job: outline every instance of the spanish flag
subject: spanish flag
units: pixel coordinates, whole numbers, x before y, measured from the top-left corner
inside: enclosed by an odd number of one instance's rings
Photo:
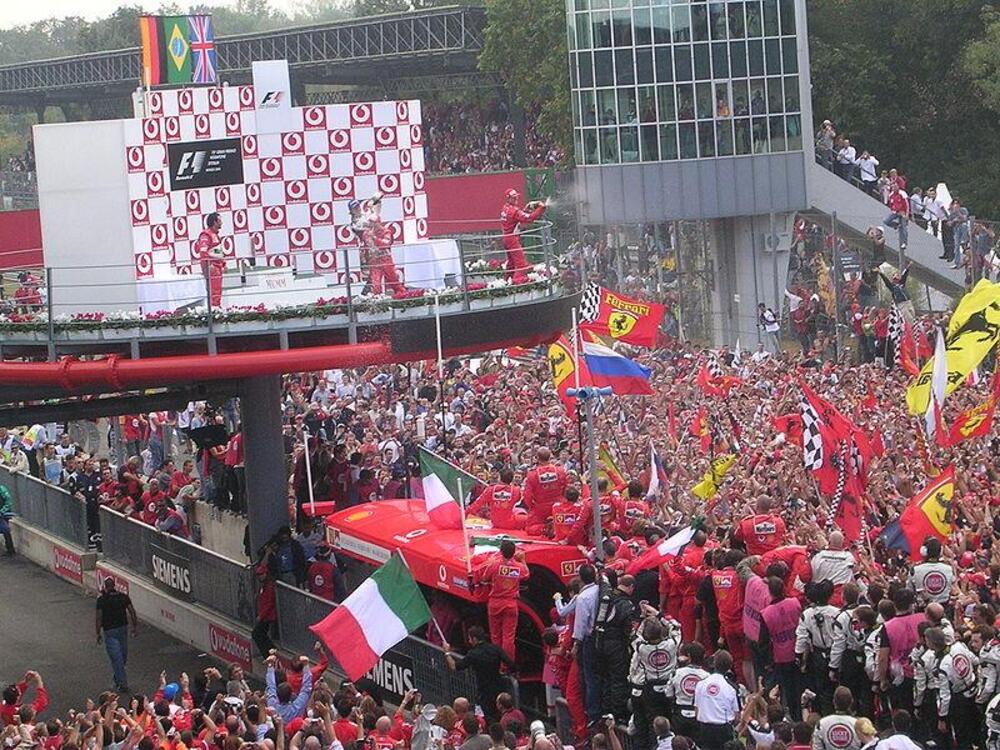
[[[886,547],[907,551],[912,560],[919,560],[921,556],[919,551],[927,537],[934,537],[945,543],[954,528],[954,517],[952,506],[955,491],[953,467],[949,467],[935,478],[919,493],[913,497],[899,518],[888,526],[880,535]]]

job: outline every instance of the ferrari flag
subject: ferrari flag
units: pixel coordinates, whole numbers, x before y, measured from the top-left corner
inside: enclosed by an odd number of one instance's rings
[[[568,395],[568,389],[576,387],[577,383],[576,369],[580,366],[579,379],[579,386],[587,386],[593,384],[586,362],[580,362],[575,354],[572,342],[563,334],[559,339],[548,347],[548,357],[554,386],[570,418],[575,419],[576,415],[576,400]]]
[[[580,311],[581,325],[601,335],[606,335],[617,341],[648,347],[654,347],[658,329],[665,313],[665,307],[660,304],[644,302],[619,295],[595,284],[591,284],[585,292],[581,300]]]
[[[900,517],[886,528],[880,536],[887,547],[907,551],[912,560],[919,560],[921,556],[919,551],[928,535],[946,542],[953,529],[953,516],[952,505],[955,488],[953,467],[949,467],[926,486],[922,491],[912,498]]]
[[[985,436],[991,433],[997,405],[998,391],[998,383],[1000,379],[995,373],[990,393],[986,401],[961,413],[953,422],[950,434],[950,444],[955,445],[965,440]]]

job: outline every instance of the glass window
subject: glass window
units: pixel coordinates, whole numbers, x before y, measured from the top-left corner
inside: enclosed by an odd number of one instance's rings
[[[713,40],[723,40],[727,39],[727,18],[724,5],[720,2],[714,2],[709,7],[709,16],[711,36]]]
[[[673,40],[676,42],[687,42],[691,41],[691,24],[690,19],[689,8],[687,5],[678,7],[676,6],[672,8],[672,18]]]
[[[766,153],[768,150],[768,142],[767,117],[756,118],[755,116],[752,120],[753,153]]]
[[[633,0],[632,5],[635,7],[648,7],[650,4],[650,0]]]
[[[657,82],[669,82],[673,80],[673,72],[671,48],[667,46],[656,46],[654,50],[656,77]]]
[[[794,38],[782,39],[783,65],[783,69],[786,74],[794,74],[798,72],[798,65],[796,41]]]
[[[731,75],[734,78],[744,77],[748,75],[747,58],[747,42],[730,42]]]
[[[650,10],[647,8],[633,10],[633,20],[635,39],[636,45],[648,45],[652,43],[652,31],[650,19]]]
[[[577,14],[575,18],[576,22],[576,43],[578,49],[590,49],[593,45],[593,40],[589,18],[588,14]]]
[[[726,42],[712,44],[712,60],[713,78],[730,78],[728,55],[728,48]]]
[[[590,4],[589,0],[575,0],[574,6],[576,11],[585,11],[590,9]]]
[[[676,87],[678,120],[695,120],[694,95],[693,86],[690,84],[681,84]]]
[[[752,153],[751,149],[750,122],[749,118],[737,118],[734,122],[735,140],[736,154],[741,155],[746,155]]]
[[[646,84],[653,83],[654,79],[653,61],[652,48],[648,47],[637,48],[635,52],[636,60],[637,81],[641,84]]]
[[[635,72],[632,49],[621,49],[614,52],[615,63],[616,83],[618,86],[624,85],[630,85],[635,83]]]
[[[616,10],[612,12],[612,20],[614,43],[615,47],[627,47],[632,46],[633,42],[632,27],[632,17],[630,12],[626,10]]]
[[[786,118],[787,146],[788,150],[793,151],[799,151],[803,149],[803,142],[801,128],[801,117],[798,115],[791,115]]]
[[[786,77],[784,80],[785,112],[796,112],[800,110],[799,86],[797,77]]]
[[[708,10],[706,6],[702,5],[694,5],[691,10],[692,39],[695,41],[708,41],[709,37],[708,26]]]
[[[638,162],[639,156],[638,127],[624,127],[620,129],[621,148],[622,162]]]
[[[611,51],[607,50],[594,52],[594,60],[595,82],[598,87],[614,85],[614,79],[613,60]]]
[[[784,118],[780,116],[770,118],[770,144],[772,152],[782,152],[786,150],[785,143],[785,135]]]
[[[732,115],[732,106],[730,94],[730,87],[729,83],[715,83],[715,117],[722,119],[730,118]]]
[[[751,99],[750,100],[750,112],[753,116],[766,114],[766,107],[765,84],[764,79],[755,79],[750,82]]]
[[[583,144],[582,130],[578,129],[574,129],[574,148],[575,160],[577,164],[585,164],[585,154]]]
[[[597,92],[597,101],[599,118],[599,124],[603,126],[616,124],[618,120],[616,113],[616,98],[614,89],[599,89]]]
[[[584,156],[584,160],[586,164],[599,164],[598,139],[597,130],[594,128],[587,128],[583,130]]]
[[[695,80],[707,80],[712,78],[712,74],[710,60],[710,50],[708,44],[693,44],[695,71]]]
[[[781,75],[780,41],[776,38],[765,40],[765,47],[766,69],[768,75]]]
[[[592,90],[584,90],[579,93],[579,97],[580,103],[579,107],[582,119],[582,124],[586,126],[592,126],[597,124],[595,108],[595,92]]]
[[[617,128],[601,128],[599,132],[601,157],[601,163],[608,164],[612,164],[619,163],[618,151]]]
[[[696,86],[696,111],[698,119],[709,118],[713,117],[715,112],[715,102],[713,98],[712,83],[698,83]]]
[[[715,146],[715,138],[714,125],[712,121],[698,122],[698,138],[701,158],[712,157],[716,155]]]
[[[571,62],[570,66],[571,80],[571,88],[575,90],[579,88],[578,69],[579,68],[578,61],[578,54],[570,52],[570,58]]]
[[[764,36],[779,36],[779,25],[777,0],[763,0]]]
[[[593,67],[593,53],[589,52],[581,52],[577,54],[577,65],[579,69],[579,79],[581,88],[588,88],[594,86]]]
[[[651,86],[646,86],[639,89],[638,98],[638,110],[641,123],[655,123],[657,119],[655,89]]]
[[[645,162],[655,161],[659,160],[658,137],[657,128],[654,124],[640,127],[640,159]]]
[[[734,153],[733,130],[732,120],[730,120],[716,122],[716,151],[719,156],[730,156]]]
[[[695,123],[683,123],[679,125],[680,156],[684,159],[697,158],[698,153],[697,146],[696,128]]]
[[[673,122],[677,120],[674,97],[674,88],[671,86],[658,86],[657,91],[658,117],[660,122]]]
[[[733,38],[741,38],[745,37],[746,32],[743,7],[743,2],[731,2],[727,4],[727,11],[729,31],[729,35]]]
[[[657,44],[672,43],[671,21],[670,8],[664,7],[653,7],[652,12],[653,34],[654,40]]]
[[[595,12],[591,14],[591,22],[593,30],[593,38],[594,46],[602,48],[610,47],[612,43],[611,38],[611,18],[609,12]]]
[[[571,23],[567,25],[567,46],[570,51],[577,49],[575,25]]]
[[[767,78],[767,85],[768,112],[772,114],[782,113],[784,104],[782,90],[781,78]]]
[[[749,0],[746,4],[746,24],[748,37],[758,37],[762,36],[762,27],[761,12],[759,0]]]
[[[676,160],[678,157],[677,134],[675,125],[661,125],[659,128],[660,158],[663,160]]]
[[[692,81],[692,73],[691,47],[687,45],[679,45],[674,47],[675,80],[680,81]]]
[[[736,80],[732,82],[732,90],[733,112],[736,117],[749,115],[749,85],[747,81],[743,80]]]
[[[614,9],[622,9],[629,8],[630,4],[630,0],[611,0],[611,7]]]
[[[779,10],[780,14],[781,30],[781,35],[793,35],[796,33],[795,22],[795,9],[794,4],[795,0],[780,0],[780,5]]]
[[[590,0],[591,8],[592,10],[599,9],[607,9],[611,6],[609,0]]]
[[[750,76],[759,76],[764,74],[763,44],[761,40],[750,40],[748,43],[748,50],[749,72]]]
[[[625,124],[633,125],[637,123],[636,94],[635,90],[631,88],[621,88],[617,89],[618,99],[619,122]]]

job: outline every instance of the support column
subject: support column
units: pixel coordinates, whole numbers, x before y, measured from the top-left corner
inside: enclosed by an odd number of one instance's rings
[[[254,556],[280,526],[289,525],[287,494],[287,476],[282,434],[281,377],[275,375],[242,379],[239,391],[244,453],[250,546]]]
[[[43,100],[36,103],[34,107],[38,124],[45,124],[45,117],[47,106],[46,102]]]

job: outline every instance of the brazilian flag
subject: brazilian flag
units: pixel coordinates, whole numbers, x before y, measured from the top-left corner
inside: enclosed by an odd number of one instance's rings
[[[166,50],[166,83],[191,83],[192,79],[189,21],[187,16],[166,16],[162,18],[163,30],[163,38]]]

